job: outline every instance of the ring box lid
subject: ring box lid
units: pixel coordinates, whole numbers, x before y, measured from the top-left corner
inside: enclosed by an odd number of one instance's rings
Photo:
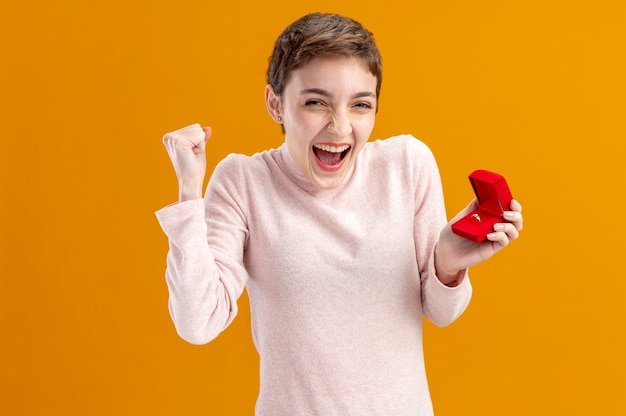
[[[504,211],[509,209],[511,202],[513,198],[507,183],[504,177],[496,173],[484,170],[477,170],[468,176],[479,203],[479,210],[488,212],[501,217]]]
[[[504,221],[502,216],[504,211],[510,209],[510,204],[513,198],[507,183],[504,177],[496,173],[484,170],[476,170],[469,175],[469,179],[479,204],[478,208],[452,225],[452,231],[456,234],[475,242],[480,242],[484,240],[487,234],[493,232],[493,227],[496,223]]]

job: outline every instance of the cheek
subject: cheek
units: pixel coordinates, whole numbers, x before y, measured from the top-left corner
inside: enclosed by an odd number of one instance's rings
[[[309,113],[303,114],[294,114],[290,121],[290,126],[293,130],[296,136],[302,140],[309,138],[317,133],[321,127],[328,123],[328,118],[325,114]]]
[[[374,117],[368,117],[358,120],[353,123],[353,127],[357,133],[357,138],[359,141],[363,140],[367,141],[374,127],[375,121]]]

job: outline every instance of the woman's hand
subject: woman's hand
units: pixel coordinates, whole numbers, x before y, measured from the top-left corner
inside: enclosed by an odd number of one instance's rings
[[[183,201],[202,198],[202,191],[206,169],[206,143],[211,134],[211,127],[202,127],[198,124],[194,124],[166,134],[164,135],[163,141],[176,172],[179,184],[179,201]]]
[[[451,229],[451,225],[477,208],[479,203],[474,199],[467,207],[453,218],[441,231],[439,241],[435,250],[435,264],[437,276],[445,285],[455,286],[458,282],[460,272],[474,265],[487,260],[514,240],[519,238],[519,233],[523,227],[522,207],[517,200],[512,200],[509,211],[504,211],[503,216],[504,222],[495,224],[492,232],[487,235],[487,240],[477,243],[471,241],[454,234]]]

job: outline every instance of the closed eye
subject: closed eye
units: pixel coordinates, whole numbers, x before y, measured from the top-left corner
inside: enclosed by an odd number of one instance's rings
[[[321,100],[317,99],[310,99],[305,102],[306,107],[307,106],[321,106],[326,104]]]

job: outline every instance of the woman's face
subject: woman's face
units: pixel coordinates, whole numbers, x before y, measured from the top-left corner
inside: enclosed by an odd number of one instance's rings
[[[377,101],[376,92],[377,79],[370,73],[360,59],[337,56],[315,58],[302,68],[292,71],[289,75],[281,97],[276,97],[269,86],[266,92],[266,99],[270,113],[281,116],[285,132],[285,141],[291,156],[301,173],[314,185],[324,189],[333,188],[341,184],[355,162],[357,155],[369,138],[374,126]]]

